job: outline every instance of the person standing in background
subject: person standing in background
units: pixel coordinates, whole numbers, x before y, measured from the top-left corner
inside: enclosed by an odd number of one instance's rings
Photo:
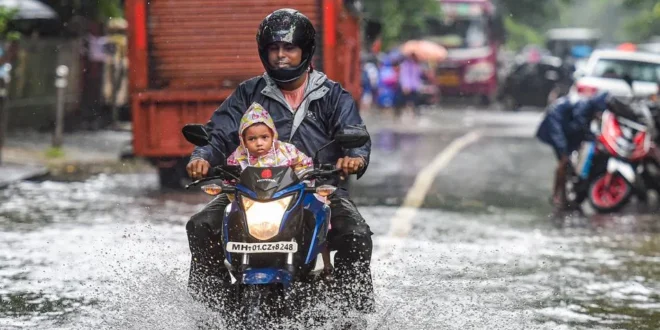
[[[403,100],[403,109],[415,116],[419,115],[417,104],[420,90],[422,86],[422,68],[416,55],[414,54],[408,57],[401,63],[400,68],[399,83],[401,88]]]

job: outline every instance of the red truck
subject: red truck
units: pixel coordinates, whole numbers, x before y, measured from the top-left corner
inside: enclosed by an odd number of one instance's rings
[[[315,25],[319,37],[313,65],[334,80],[340,82],[358,101],[360,93],[360,40],[359,13],[353,1],[338,0],[125,0],[125,11],[129,26],[129,58],[131,65],[129,79],[133,132],[133,155],[149,159],[158,168],[161,186],[179,188],[187,179],[185,167],[193,147],[180,133],[184,123],[206,123],[213,112],[243,80],[262,74],[264,70],[258,56],[255,38],[259,23],[271,12],[280,8],[295,8],[310,18]]]

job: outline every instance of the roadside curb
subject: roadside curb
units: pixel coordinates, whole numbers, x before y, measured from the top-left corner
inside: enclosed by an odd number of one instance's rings
[[[3,189],[16,182],[34,179],[46,176],[50,174],[50,170],[46,166],[38,165],[24,164],[6,163],[0,166],[0,189]]]

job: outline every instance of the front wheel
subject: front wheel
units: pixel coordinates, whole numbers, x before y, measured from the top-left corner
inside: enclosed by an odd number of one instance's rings
[[[589,200],[594,209],[600,213],[604,213],[613,212],[621,209],[630,198],[632,194],[632,188],[622,176],[616,173],[612,174],[606,173],[606,174],[599,176],[592,184],[590,188]]]
[[[239,306],[241,306],[240,321],[242,329],[256,330],[261,329],[272,329],[272,323],[279,318],[279,310],[282,306],[280,291],[278,288],[268,285],[246,285],[241,289],[239,301]]]

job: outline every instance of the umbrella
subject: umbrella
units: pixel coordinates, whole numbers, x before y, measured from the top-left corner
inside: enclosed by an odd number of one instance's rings
[[[36,20],[40,19],[45,20],[58,18],[58,14],[51,8],[45,4],[37,0],[0,0],[0,7],[17,10],[17,11],[13,19],[20,20]]]
[[[436,43],[430,41],[422,40],[412,40],[405,43],[401,46],[401,52],[405,55],[409,56],[415,54],[417,58],[423,61],[432,61],[439,62],[444,60],[447,56],[447,52],[445,48]]]

